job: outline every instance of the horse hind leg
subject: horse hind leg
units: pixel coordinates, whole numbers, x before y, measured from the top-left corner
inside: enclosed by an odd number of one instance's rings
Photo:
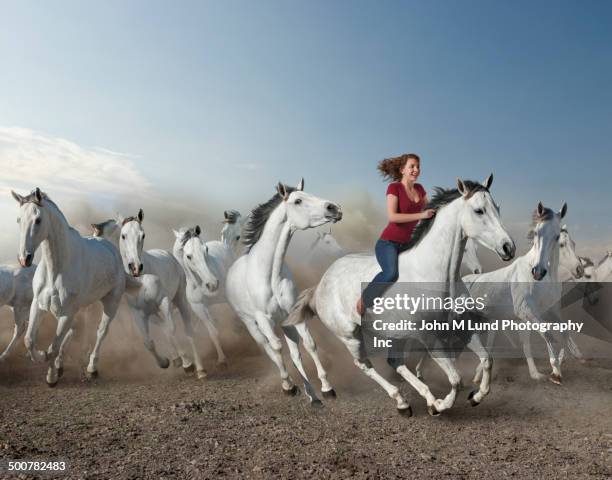
[[[302,378],[306,395],[309,397],[310,401],[313,406],[322,406],[322,403],[316,394],[315,390],[310,383],[302,363],[299,347],[300,336],[297,330],[294,326],[285,326],[287,327],[282,327],[293,363],[300,374]]]
[[[300,324],[295,325],[295,327],[302,338],[304,347],[313,360],[317,369],[317,373],[322,385],[321,389],[323,397],[336,398],[336,393],[332,386],[327,379],[327,373],[323,366],[318,354],[317,348],[314,340],[310,332],[306,323],[305,322]]]
[[[352,337],[342,337],[340,338],[347,348],[353,357],[355,365],[367,376],[376,382],[386,391],[390,398],[395,399],[398,412],[410,416],[412,415],[412,410],[409,404],[402,396],[398,388],[389,382],[376,371],[367,357],[363,343],[363,339],[361,331],[361,327],[357,326],[353,332]]]
[[[0,362],[4,361],[12,350],[17,345],[18,341],[24,333],[26,328],[29,308],[13,308],[15,324],[12,337],[9,343],[5,349],[0,355]]]
[[[154,357],[158,366],[163,369],[167,369],[170,363],[168,359],[158,354],[154,343],[150,336],[150,316],[141,310],[133,310],[133,314],[135,322],[141,333],[142,334],[145,347]]]

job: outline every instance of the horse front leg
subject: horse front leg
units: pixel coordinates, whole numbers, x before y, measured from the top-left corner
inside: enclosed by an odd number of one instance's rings
[[[59,354],[64,339],[70,330],[73,322],[73,315],[62,315],[58,319],[56,334],[47,352],[48,365],[48,370],[46,380],[49,387],[54,387],[57,383],[59,378],[58,371],[56,364],[56,359]]]
[[[46,361],[47,357],[45,352],[36,349],[36,343],[41,316],[41,312],[39,308],[37,299],[34,298],[31,304],[29,316],[29,321],[28,326],[24,340],[25,345],[31,359],[35,362],[42,362]]]
[[[218,331],[211,317],[207,306],[202,303],[195,302],[190,304],[193,311],[206,327],[210,336],[210,338],[216,350],[217,356],[217,365],[222,366],[227,366],[227,358],[221,346],[221,344]]]
[[[486,395],[488,395],[490,391],[491,377],[493,362],[489,349],[484,347],[478,333],[474,333],[467,344],[467,347],[475,353],[480,358],[479,366],[481,374],[481,378],[479,384],[479,389],[473,391],[469,394],[468,399],[472,406],[478,405]],[[492,331],[488,333],[491,335]]]
[[[92,379],[98,377],[98,364],[101,346],[102,343],[107,334],[110,323],[116,314],[119,304],[120,296],[116,296],[114,293],[102,299],[103,308],[102,317],[96,333],[96,341],[92,350],[86,372],[86,379]]]
[[[207,374],[203,366],[201,358],[195,342],[194,333],[191,317],[191,311],[188,302],[183,292],[183,295],[178,294],[174,301],[181,315],[186,336],[191,347],[196,367],[196,376],[198,379],[202,379],[206,378]]]

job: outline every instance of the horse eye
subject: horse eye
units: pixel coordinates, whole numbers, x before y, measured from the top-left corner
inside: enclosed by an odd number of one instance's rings
[[[302,202],[302,200],[298,198],[299,199],[296,199],[294,203],[297,205],[301,204]]]
[[[192,259],[192,256],[191,255],[187,255],[187,259],[190,260]]]
[[[143,232],[142,239],[143,241],[145,239],[145,235]]]
[[[37,223],[37,225],[41,223],[41,219],[40,218],[36,218],[35,223],[36,225]]]
[[[20,223],[20,217],[17,217],[16,221],[17,219],[17,223]]]
[[[236,240],[240,240],[240,236],[238,236],[237,235]]]
[[[121,237],[124,241],[126,238],[125,234],[122,234]]]
[[[478,215],[482,215],[484,214],[484,210],[479,208],[480,209],[476,209],[475,212]]]

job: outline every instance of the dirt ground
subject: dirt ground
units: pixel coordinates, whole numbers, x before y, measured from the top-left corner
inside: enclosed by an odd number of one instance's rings
[[[481,478],[603,478],[612,476],[612,359],[596,359],[587,367],[570,360],[564,364],[564,385],[531,381],[523,360],[498,360],[492,392],[479,407],[472,408],[466,401],[468,390],[462,391],[454,408],[438,417],[429,417],[424,400],[404,382],[402,387],[415,413],[408,419],[396,413],[394,401],[353,366],[347,352],[343,351],[320,325],[313,325],[322,356],[339,398],[325,401],[323,408],[310,407],[303,393],[296,397],[282,395],[278,377],[267,357],[261,356],[251,339],[235,325],[222,333],[230,361],[227,368],[217,368],[204,335],[200,340],[206,350],[207,380],[200,381],[178,369],[159,370],[128,323],[123,319],[112,325],[107,344],[103,347],[99,379],[88,383],[82,378],[84,352],[72,344],[64,376],[53,390],[44,383],[45,367],[26,360],[22,346],[0,368],[0,460],[37,459],[68,461],[69,469],[61,478],[131,479],[192,478]],[[424,373],[435,394],[444,395],[449,386],[432,365]],[[402,384],[379,358],[374,363],[397,384]],[[462,371],[468,381],[476,362],[467,362]],[[546,360],[539,360],[542,370],[546,371]],[[312,363],[306,360],[310,373],[314,373]],[[10,323],[2,321],[5,333]],[[16,478],[3,473],[1,478]]]

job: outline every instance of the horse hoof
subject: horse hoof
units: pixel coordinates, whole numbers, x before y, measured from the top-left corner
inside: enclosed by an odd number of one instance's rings
[[[58,381],[58,380],[53,381],[55,382],[49,382],[47,379],[47,384],[49,388],[53,388],[57,385]]]
[[[191,365],[187,366],[188,367],[183,366],[184,372],[188,374],[193,372],[195,371],[195,367],[194,364],[189,364]]]
[[[397,408],[397,412],[401,415],[406,417],[410,417],[414,414],[413,413],[411,406],[406,407],[408,408]]]
[[[57,374],[58,378],[61,378],[62,377],[64,372],[63,367],[64,366],[57,368]]]
[[[432,416],[436,416],[440,415],[440,413],[433,404],[427,407],[429,415]]]
[[[217,362],[217,368],[222,369],[224,369],[228,367],[228,363],[227,360],[225,360]]]
[[[283,389],[283,391],[286,395],[291,396],[297,396],[299,393],[299,388],[295,385],[293,385],[291,389],[287,390]]]
[[[424,382],[424,376],[421,374],[417,374],[416,376],[419,381]]]
[[[335,398],[338,396],[333,388],[327,391],[322,391],[322,396],[325,398]]]
[[[98,377],[98,372],[96,371],[91,372],[87,371],[86,372],[86,376],[87,380],[91,380],[99,378]]]
[[[321,400],[317,399],[313,399],[310,404],[312,408],[319,409],[324,407],[324,406]]]
[[[561,376],[553,373],[551,373],[549,377],[549,380],[553,383],[561,386],[562,382]]]
[[[204,379],[208,376],[207,375],[206,371],[202,370],[198,370],[196,375],[197,377],[197,379]]]
[[[170,362],[169,359],[165,358],[165,361],[158,365],[162,369],[166,369],[170,366]]]
[[[469,403],[470,403],[472,407],[478,406],[481,403],[474,399],[474,397],[478,391],[476,390],[474,390],[470,392],[467,399]]]
[[[182,366],[182,359],[179,357],[178,357],[174,359],[173,358],[172,363],[173,367],[178,368]]]

